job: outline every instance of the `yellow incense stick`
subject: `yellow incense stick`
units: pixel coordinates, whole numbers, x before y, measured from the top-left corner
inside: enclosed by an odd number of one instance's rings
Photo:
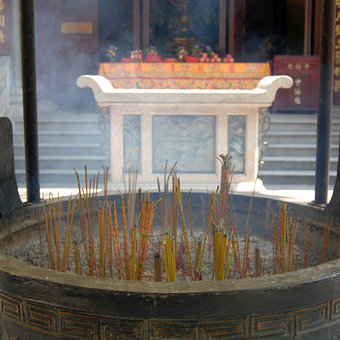
[[[193,270],[189,243],[187,230],[184,215],[182,197],[180,185],[180,181],[178,178],[177,192],[177,196],[180,209],[182,218],[182,223],[185,246],[187,259],[187,265],[189,273],[190,279],[193,280]]]
[[[199,261],[199,265],[198,272],[199,276],[201,275],[203,260],[204,253],[209,231],[211,221],[213,212],[215,205],[215,203],[219,189],[219,186],[218,186],[215,193],[213,197],[212,204],[208,221],[205,235],[203,244],[201,256]]]

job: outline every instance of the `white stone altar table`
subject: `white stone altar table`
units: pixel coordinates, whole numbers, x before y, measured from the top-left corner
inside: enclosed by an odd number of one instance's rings
[[[123,183],[122,168],[126,171],[130,168],[138,168],[138,186],[145,188],[157,188],[157,176],[162,181],[166,159],[170,167],[176,160],[182,187],[201,189],[216,187],[220,180],[220,164],[216,157],[220,154],[230,153],[235,168],[233,183],[252,182],[256,179],[259,158],[258,151],[259,109],[270,107],[279,88],[290,88],[293,80],[287,76],[267,76],[260,80],[256,88],[249,90],[218,90],[164,89],[160,90],[138,89],[114,89],[108,79],[97,75],[83,75],[78,78],[77,86],[91,88],[98,106],[103,108],[108,107],[110,111],[110,180],[114,187],[119,186]]]

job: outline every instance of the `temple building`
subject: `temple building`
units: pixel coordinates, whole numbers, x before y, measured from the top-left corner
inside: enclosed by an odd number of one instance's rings
[[[294,56],[300,58],[296,63],[283,60],[292,69],[306,73],[299,78],[315,82],[315,78],[308,78],[313,63],[307,58],[319,55],[320,36],[321,0],[131,0],[127,1],[111,0],[36,0],[35,5],[36,45],[36,55],[38,90],[38,101],[52,103],[61,110],[70,109],[95,110],[95,104],[86,90],[77,88],[76,79],[80,74],[96,74],[101,71],[100,66],[110,68],[109,64],[118,64],[120,72],[124,74],[124,67],[131,71],[131,64],[135,62],[150,61],[145,70],[141,70],[144,80],[158,72],[153,66],[162,60],[169,73],[164,77],[173,78],[183,71],[183,65],[187,62],[200,62],[200,68],[193,71],[185,69],[185,77],[190,78],[190,72],[202,73],[210,72],[209,79],[215,76],[226,79],[232,73],[230,77],[235,79],[235,83],[214,85],[205,79],[205,85],[199,84],[193,86],[210,88],[241,87],[238,76],[251,71],[248,66],[261,63],[263,68],[257,76],[262,76],[284,70],[275,65],[275,56]],[[20,111],[21,105],[19,5],[19,0],[0,0],[0,25],[1,109],[0,115],[11,115]],[[186,83],[181,85],[167,84],[167,80],[162,79],[159,86],[191,87]],[[155,86],[129,82],[120,86]],[[303,102],[295,96],[292,100],[297,102],[297,110],[303,107]],[[191,57],[186,60],[181,60],[181,52]],[[194,59],[208,53],[207,60]],[[228,63],[227,71],[220,65]],[[172,65],[179,61],[184,61],[181,65]],[[209,63],[210,70],[203,68]],[[134,73],[131,77],[139,77]]]

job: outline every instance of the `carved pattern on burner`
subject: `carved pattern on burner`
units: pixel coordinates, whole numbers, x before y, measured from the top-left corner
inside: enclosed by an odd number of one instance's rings
[[[99,331],[99,325],[97,319],[98,318],[91,315],[86,315],[76,314],[73,312],[69,312],[61,311],[59,315],[59,326],[58,333],[64,336],[73,337],[81,339],[97,339]]]
[[[4,294],[1,294],[0,297],[1,312],[1,316],[4,316],[10,318],[8,319],[17,320],[23,320],[23,301],[14,298]]]
[[[148,325],[149,335],[150,339],[167,339],[172,338],[189,340],[192,339],[197,339],[198,334],[198,330],[197,323],[190,321],[166,320],[151,320]]]
[[[40,331],[44,331],[49,334],[56,334],[57,330],[57,325],[58,315],[56,310],[49,308],[45,308],[41,306],[29,303],[25,303],[26,321],[30,328],[39,330]]]
[[[273,315],[254,317],[250,317],[250,337],[254,338],[266,336],[279,337],[290,336],[292,335],[293,323],[294,319],[291,314],[277,314]]]
[[[210,321],[204,321],[200,322],[200,334],[201,338],[206,339],[245,339],[247,332],[247,320],[245,317],[244,319],[226,320],[214,321],[208,322]]]
[[[295,322],[295,335],[299,335],[304,333],[309,332],[315,329],[318,329],[323,326],[330,321],[329,308],[330,303],[325,303],[309,308],[305,308],[301,310],[295,312],[296,317]]]
[[[21,326],[30,329],[46,334],[63,338],[86,339],[100,339],[104,340],[115,339],[123,336],[124,339],[213,339],[257,339],[262,338],[283,339],[310,333],[322,327],[334,325],[340,321],[340,298],[317,305],[276,314],[268,315],[251,315],[240,318],[221,320],[202,320],[132,319],[107,317],[95,314],[85,313],[60,307],[54,307],[38,302],[16,298],[0,291],[1,318],[12,321]]]
[[[338,320],[340,317],[340,297],[339,299],[333,300],[331,306],[331,319],[334,320]]]
[[[144,329],[144,321],[140,320],[109,320],[108,318],[107,322],[101,321],[100,325],[101,329],[101,339],[117,339],[119,335],[119,337],[124,336],[124,339],[143,339]]]

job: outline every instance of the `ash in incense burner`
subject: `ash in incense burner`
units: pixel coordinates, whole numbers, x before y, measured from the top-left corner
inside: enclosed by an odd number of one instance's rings
[[[109,278],[113,280],[153,280],[156,271],[163,282],[211,280],[243,279],[254,276],[266,276],[289,272],[323,263],[327,260],[336,258],[336,252],[328,247],[329,238],[334,218],[327,216],[322,227],[324,233],[315,238],[310,249],[311,234],[315,234],[313,223],[306,218],[292,216],[287,210],[287,203],[282,203],[280,207],[273,207],[268,203],[265,208],[265,221],[259,220],[252,212],[253,199],[243,211],[233,206],[234,199],[230,192],[233,173],[233,167],[229,156],[219,155],[222,167],[221,183],[213,193],[202,194],[181,191],[180,178],[174,165],[165,177],[164,190],[154,194],[137,190],[137,172],[129,172],[127,193],[109,197],[107,191],[108,169],[104,169],[104,194],[99,196],[97,191],[99,176],[91,178],[88,183],[86,167],[84,188],[76,171],[79,190],[78,196],[67,201],[49,195],[37,209],[39,231],[32,238],[23,237],[24,243],[12,242],[4,243],[2,247],[5,253],[27,263],[63,272],[71,272],[92,277]]]

